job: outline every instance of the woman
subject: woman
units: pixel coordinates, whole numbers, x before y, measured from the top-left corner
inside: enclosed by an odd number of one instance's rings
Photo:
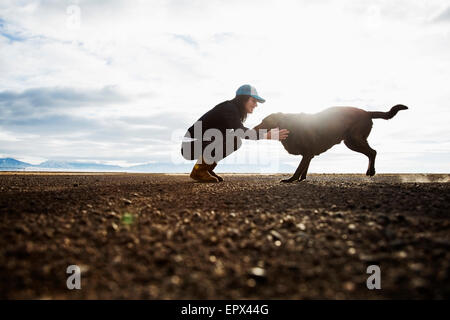
[[[219,161],[238,149],[242,145],[241,138],[257,140],[262,139],[273,139],[284,140],[288,135],[288,130],[284,129],[273,129],[268,132],[257,132],[253,129],[246,128],[243,124],[247,117],[257,106],[257,102],[263,103],[266,101],[260,97],[254,87],[249,85],[243,85],[236,90],[236,95],[234,99],[222,102],[206,113],[193,125],[187,131],[185,137],[192,139],[189,141],[183,141],[181,152],[184,158],[188,160],[198,160],[189,176],[195,180],[201,182],[218,182],[223,181],[223,178],[214,173],[213,170]]]

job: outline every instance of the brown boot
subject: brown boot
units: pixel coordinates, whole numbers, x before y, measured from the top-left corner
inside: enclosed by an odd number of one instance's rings
[[[219,182],[219,180],[208,172],[208,167],[209,167],[204,161],[199,159],[199,160],[194,166],[190,175],[191,178],[197,181],[202,182]]]
[[[217,163],[212,163],[214,164],[208,165],[208,172],[213,176],[218,179],[219,182],[221,182],[225,180],[220,176],[216,174],[213,170],[217,165]]]

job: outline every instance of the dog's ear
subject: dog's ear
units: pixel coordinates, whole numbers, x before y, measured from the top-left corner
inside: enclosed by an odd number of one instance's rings
[[[275,128],[279,127],[283,117],[283,113],[279,112],[278,113],[274,113],[267,117],[267,124],[269,127],[270,128]]]
[[[274,119],[279,122],[279,120],[280,122],[283,116],[283,113],[281,112],[277,112],[279,113],[274,113]]]

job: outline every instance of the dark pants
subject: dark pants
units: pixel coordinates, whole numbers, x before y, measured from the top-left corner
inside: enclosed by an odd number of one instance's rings
[[[185,141],[182,143],[181,152],[183,157],[187,160],[197,160],[203,157],[203,158],[207,164],[211,164],[214,162],[216,163],[229,155],[241,147],[242,143],[241,139],[238,137],[234,137],[234,141],[231,141],[227,147],[225,140],[221,145],[211,145],[214,141],[205,141],[199,140],[189,141]]]

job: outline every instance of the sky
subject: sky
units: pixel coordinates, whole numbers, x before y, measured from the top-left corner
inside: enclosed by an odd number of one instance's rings
[[[137,1],[123,0],[63,0],[19,1],[1,0],[0,5],[0,157],[10,157],[35,164],[48,160],[70,160],[127,166],[159,162],[178,164],[188,162],[180,156],[180,141],[187,128],[204,113],[221,102],[233,98],[238,87],[243,84],[253,84],[265,100],[248,118],[245,125],[251,128],[272,112],[315,113],[332,106],[353,106],[372,111],[387,111],[395,104],[404,104],[411,108],[388,121],[376,119],[368,142],[378,153],[376,167],[378,172],[400,172],[450,173],[450,3],[446,0],[410,0],[400,1],[374,0],[304,1],[228,0],[164,0]],[[252,163],[256,172],[262,168],[276,172],[281,164],[291,165],[294,171],[300,160],[299,156],[289,155],[278,141],[245,141],[243,147],[222,162],[233,164]],[[309,172],[344,172],[365,173],[367,166],[367,158],[346,148],[343,143],[314,159]]]

